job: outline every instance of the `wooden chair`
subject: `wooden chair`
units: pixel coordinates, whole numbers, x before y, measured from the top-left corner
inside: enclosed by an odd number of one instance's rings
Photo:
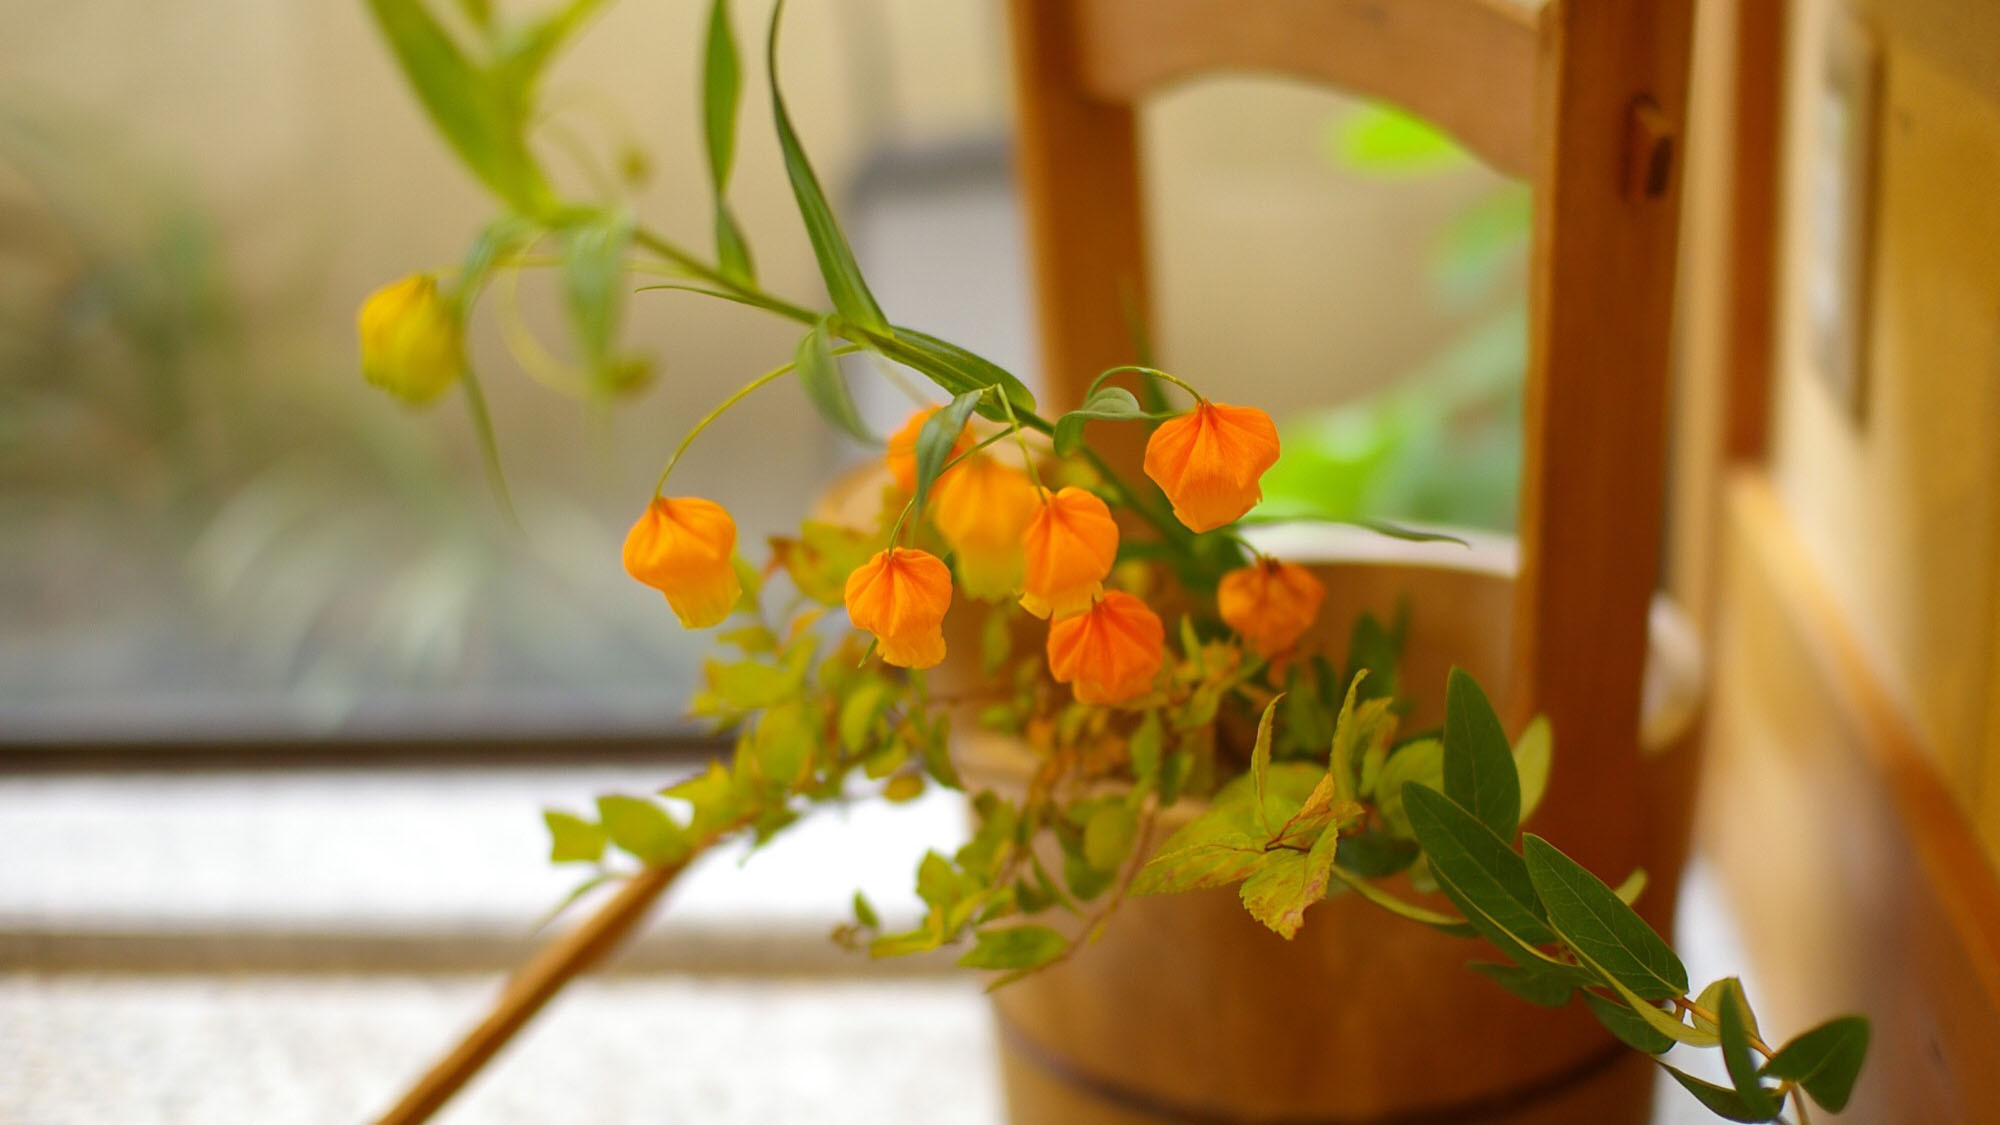
[[[1558,733],[1559,760],[1541,830],[1597,870],[1626,870],[1644,853],[1645,817],[1595,817],[1594,800],[1636,801],[1642,770],[1638,749],[1642,671],[1661,540],[1667,389],[1679,202],[1678,137],[1687,102],[1692,0],[1559,0],[1540,7],[1503,0],[1010,0],[1016,49],[1020,176],[1033,244],[1044,366],[1056,408],[1068,408],[1100,370],[1134,360],[1128,326],[1135,301],[1143,307],[1147,269],[1134,107],[1172,83],[1214,71],[1259,70],[1308,79],[1396,103],[1438,124],[1501,171],[1528,179],[1534,190],[1531,346],[1510,702],[1515,718],[1546,712]]]

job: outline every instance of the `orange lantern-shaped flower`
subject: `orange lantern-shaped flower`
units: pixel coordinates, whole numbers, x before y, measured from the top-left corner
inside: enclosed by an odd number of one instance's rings
[[[632,577],[661,591],[684,626],[699,629],[717,624],[729,615],[741,595],[741,585],[732,560],[738,530],[725,508],[704,498],[655,498],[629,531],[623,549],[624,566]]]
[[[936,406],[916,410],[901,428],[887,439],[886,464],[903,493],[914,493],[916,486],[916,445],[924,425],[937,410]],[[972,448],[972,440],[962,428],[956,439],[947,462]],[[941,476],[938,483],[958,473],[956,467]]]
[[[1149,438],[1144,459],[1144,472],[1163,489],[1182,524],[1199,533],[1237,520],[1261,499],[1260,476],[1278,460],[1279,443],[1275,425],[1264,411],[1201,400],[1192,410],[1162,423]]]
[[[1323,586],[1305,567],[1263,557],[1251,565],[1230,571],[1222,578],[1218,592],[1218,608],[1223,621],[1248,641],[1260,656],[1269,659],[1288,651],[1315,621],[1326,593]]]
[[[951,572],[940,559],[922,550],[892,547],[877,554],[848,577],[843,598],[852,624],[877,636],[881,658],[889,664],[912,668],[927,668],[942,662],[946,649],[941,624],[952,599]]]
[[[1025,570],[1024,533],[1040,507],[1036,490],[1023,471],[977,453],[939,481],[930,508],[932,522],[953,551],[955,569],[965,592],[976,598],[1003,598],[1018,590]]]
[[[1150,691],[1164,660],[1164,629],[1160,618],[1139,598],[1121,591],[1110,591],[1081,614],[1052,622],[1047,643],[1048,664],[1055,679],[1072,685],[1076,699],[1083,703],[1116,704]]]
[[[1120,532],[1104,501],[1089,491],[1067,486],[1051,496],[1045,492],[1024,536],[1025,568],[1021,606],[1039,617],[1061,617],[1081,611],[1100,590],[1115,561]]]

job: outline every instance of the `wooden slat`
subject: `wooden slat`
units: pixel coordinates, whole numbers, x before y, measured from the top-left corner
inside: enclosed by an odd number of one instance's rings
[[[1648,827],[1641,816],[1602,817],[1604,802],[1633,800],[1640,768],[1637,736],[1648,605],[1656,585],[1663,505],[1667,382],[1680,188],[1675,144],[1686,115],[1692,0],[1563,0],[1544,11],[1544,71],[1540,84],[1530,362],[1521,520],[1522,576],[1516,613],[1513,706],[1517,718],[1538,710],[1551,716],[1564,753],[1550,787],[1548,835],[1594,870],[1624,870],[1639,854]],[[1675,147],[1634,147],[1647,137]]]
[[[1537,8],[1507,0],[1245,0],[1080,0],[1072,5],[1083,67],[1080,77],[1085,90],[1103,100],[1131,104],[1167,85],[1199,74],[1231,69],[1282,73],[1394,102],[1438,124],[1501,171],[1524,178],[1533,170]]]
[[[1860,1009],[1875,1021],[1872,1054],[1845,1119],[1889,1125],[2000,1121],[2000,932],[2000,882],[1915,728],[1886,691],[1869,657],[1812,563],[1766,477],[1746,470],[1728,488],[1723,628],[1719,638],[1701,838],[1723,877],[1755,962],[1766,1029],[1787,1035],[1843,1010]]]
[[[1731,265],[1723,452],[1729,461],[1750,461],[1764,455],[1769,425],[1778,268],[1781,122],[1788,0],[1740,0],[1737,11],[1732,160]]]
[[[1146,323],[1148,280],[1134,110],[1095,98],[1082,91],[1070,0],[1016,0],[1010,5],[1016,73],[1017,174],[1031,242],[1048,416],[1077,404],[1088,383],[1103,369],[1137,361],[1135,327]],[[1133,426],[1097,425],[1090,440],[1122,469],[1137,470],[1142,437]]]

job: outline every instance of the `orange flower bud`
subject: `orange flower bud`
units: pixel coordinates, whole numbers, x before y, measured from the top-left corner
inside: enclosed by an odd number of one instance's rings
[[[684,627],[704,628],[721,622],[733,609],[741,595],[741,585],[732,560],[738,529],[724,507],[703,498],[655,498],[629,531],[623,549],[624,567],[633,578],[662,592]]]
[[[1051,496],[1045,491],[1024,536],[1025,563],[1023,607],[1038,617],[1063,617],[1083,610],[1101,590],[1101,585],[1114,563],[1120,534],[1105,502],[1087,490],[1067,486]]]
[[[1260,656],[1269,659],[1289,650],[1316,620],[1325,594],[1324,587],[1305,567],[1265,557],[1248,566],[1232,570],[1222,577],[1218,592],[1218,609],[1225,623],[1251,643]]]
[[[940,479],[931,504],[931,521],[950,546],[959,583],[974,598],[1003,598],[1019,589],[1026,556],[1020,540],[1041,506],[1026,473],[978,452]]]
[[[906,493],[914,493],[916,486],[916,468],[915,447],[924,425],[937,411],[938,407],[928,407],[914,411],[902,428],[888,438],[886,456],[887,465],[901,490]],[[946,461],[958,456],[971,448],[973,441],[962,428]],[[957,467],[942,475],[937,483],[941,484],[944,478],[956,475]]]
[[[1262,498],[1259,477],[1277,461],[1280,443],[1272,419],[1260,409],[1201,401],[1190,411],[1162,423],[1148,439],[1143,471],[1164,490],[1182,524],[1199,533],[1237,520]]]
[[[926,551],[893,547],[880,552],[850,575],[843,591],[846,608],[853,625],[876,635],[883,661],[908,668],[927,668],[942,662],[946,649],[941,625],[952,598],[951,573],[944,563]]]
[[[1159,617],[1140,599],[1122,591],[1111,591],[1093,603],[1087,612],[1052,622],[1046,648],[1051,670],[1057,681],[1071,684],[1078,702],[1115,705],[1150,690],[1164,660],[1164,628]]]

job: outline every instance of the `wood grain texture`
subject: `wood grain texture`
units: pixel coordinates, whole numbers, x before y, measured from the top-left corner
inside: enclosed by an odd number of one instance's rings
[[[1525,178],[1533,171],[1535,146],[1533,100],[1537,53],[1537,9],[1507,0],[1131,0],[1080,0],[1072,5],[1082,88],[1105,103],[1133,104],[1175,82],[1228,69],[1278,73],[1393,102],[1436,123],[1500,171]]]
[[[1513,715],[1547,712],[1570,754],[1550,790],[1549,838],[1595,870],[1626,870],[1641,850],[1647,828],[1642,817],[1602,817],[1602,803],[1631,793],[1638,770],[1637,730],[1647,608],[1657,583],[1663,503],[1667,392],[1680,179],[1674,168],[1659,194],[1634,200],[1625,192],[1637,107],[1648,103],[1675,133],[1685,133],[1691,0],[1564,0],[1545,10],[1538,130],[1526,442],[1520,527],[1523,556],[1515,638]]]
[[[1791,1033],[1845,1010],[1862,1010],[1875,1022],[1871,1056],[1844,1120],[1881,1125],[2000,1121],[2000,882],[1913,723],[1892,700],[1766,477],[1746,470],[1730,484],[1722,615],[1700,835],[1720,870],[1756,962],[1765,1027]]]

